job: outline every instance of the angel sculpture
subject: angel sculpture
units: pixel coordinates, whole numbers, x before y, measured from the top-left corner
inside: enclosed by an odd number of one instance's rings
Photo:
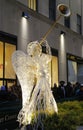
[[[22,108],[19,113],[18,116],[18,120],[20,123],[21,124],[26,125],[31,123],[33,116],[34,116],[35,123],[37,120],[37,126],[36,130],[40,124],[43,127],[41,119],[41,113],[44,113],[45,115],[48,113],[57,113],[58,111],[57,105],[55,100],[52,94],[51,89],[50,81],[51,79],[49,71],[49,62],[51,62],[51,51],[49,46],[46,40],[44,42],[43,40],[43,45],[45,45],[47,54],[42,53],[42,45],[37,41],[30,42],[27,46],[27,54],[26,54],[23,52],[18,50],[14,52],[14,53],[12,56],[12,63],[17,76],[21,86],[22,92],[22,100],[23,100],[22,104]]]

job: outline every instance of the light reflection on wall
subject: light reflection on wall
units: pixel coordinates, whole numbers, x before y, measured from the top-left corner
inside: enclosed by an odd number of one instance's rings
[[[22,17],[20,22],[19,29],[19,36],[21,37],[18,37],[18,47],[19,49],[24,51],[24,53],[26,49],[26,45],[29,40],[28,39],[30,38],[29,33],[29,23],[28,19],[27,19],[23,17]]]
[[[28,34],[28,20],[26,18],[22,17],[21,22],[21,36],[24,37]]]
[[[18,46],[19,50],[23,50],[25,53],[26,49],[26,45],[29,40],[28,38],[30,37],[29,34],[30,33],[29,28],[29,20],[23,17],[21,17],[21,19],[19,29],[19,33],[18,42]]]
[[[60,35],[60,41],[61,47],[61,51],[64,52],[65,46],[64,42],[65,44],[64,37],[64,33]]]
[[[59,58],[59,81],[64,80],[66,83],[67,81],[67,73],[66,66],[67,68],[66,57],[66,47],[65,36],[65,32],[62,32],[61,30],[60,38],[59,51],[59,56],[58,54]]]

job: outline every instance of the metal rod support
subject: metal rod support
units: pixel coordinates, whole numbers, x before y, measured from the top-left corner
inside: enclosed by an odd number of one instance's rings
[[[57,22],[61,17],[63,15],[59,15],[57,19],[56,20],[48,30],[42,38],[42,41],[41,39],[40,44],[42,44],[45,39],[46,39],[49,34],[53,29],[57,23]]]

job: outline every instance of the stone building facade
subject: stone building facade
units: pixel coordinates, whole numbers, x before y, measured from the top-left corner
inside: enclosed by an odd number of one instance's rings
[[[1,46],[5,38],[5,46],[7,42],[8,43],[15,45],[15,46],[11,53],[12,54],[15,49],[24,51],[26,54],[26,48],[27,44],[31,41],[35,41],[36,40],[40,41],[43,36],[48,30],[51,25],[52,25],[53,21],[49,19],[47,13],[46,6],[45,5],[45,10],[44,8],[43,4],[45,3],[39,4],[43,6],[42,7],[40,11],[41,12],[42,12],[41,14],[31,9],[26,6],[27,2],[28,1],[23,1],[23,3],[20,3],[19,0],[1,0],[0,3],[0,35],[1,33],[0,42]],[[60,21],[58,21],[55,27],[49,35],[48,34],[47,40],[52,50],[52,54],[51,73],[52,77],[51,82],[52,87],[56,82],[58,85],[59,81],[64,80],[65,82],[69,81],[73,83],[77,82],[83,83],[83,36],[78,33],[76,33],[76,29],[73,25],[75,21],[75,19],[72,19],[72,21],[71,28],[68,28],[63,25],[63,16]],[[5,68],[5,72],[2,72],[3,74],[0,78],[0,86],[4,84],[8,85],[8,86],[14,83],[16,80],[15,76],[12,77],[10,73],[10,77],[5,76],[5,75],[6,69],[9,71],[8,67],[6,67],[5,66],[9,64],[7,63],[9,62],[5,60],[6,58],[5,59],[3,64],[1,60],[0,63],[2,66],[1,68],[0,66],[1,71],[3,71],[3,68],[5,67]],[[29,17],[29,19],[22,17],[22,13],[24,12],[28,13]],[[44,12],[45,15],[44,16],[42,11],[43,10],[44,10],[46,11],[46,13]],[[15,73],[13,72],[12,72],[12,75]],[[8,40],[8,39],[12,39],[13,40]],[[55,15],[58,15],[58,11],[57,14]],[[46,3],[47,0],[45,0]],[[5,56],[6,57],[6,53]]]

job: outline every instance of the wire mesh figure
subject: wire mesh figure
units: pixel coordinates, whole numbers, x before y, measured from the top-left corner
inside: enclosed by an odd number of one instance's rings
[[[35,127],[33,128],[37,130],[40,125],[42,130],[43,130],[43,125],[42,120],[44,116],[41,115],[46,115],[51,113],[58,112],[58,110],[56,102],[52,94],[51,90],[51,86],[50,82],[51,80],[49,68],[49,62],[51,62],[51,51],[49,46],[46,40],[43,43],[43,44],[46,48],[46,52],[47,54],[42,53],[42,45],[37,41],[30,42],[27,46],[27,54],[23,53],[25,52],[19,51],[20,50],[15,51],[12,57],[12,63],[17,76],[21,86],[22,92],[22,96],[23,104],[22,108],[19,113],[18,116],[18,120],[20,123],[21,124],[25,125],[30,124],[34,115],[34,121],[36,125],[36,129]]]

